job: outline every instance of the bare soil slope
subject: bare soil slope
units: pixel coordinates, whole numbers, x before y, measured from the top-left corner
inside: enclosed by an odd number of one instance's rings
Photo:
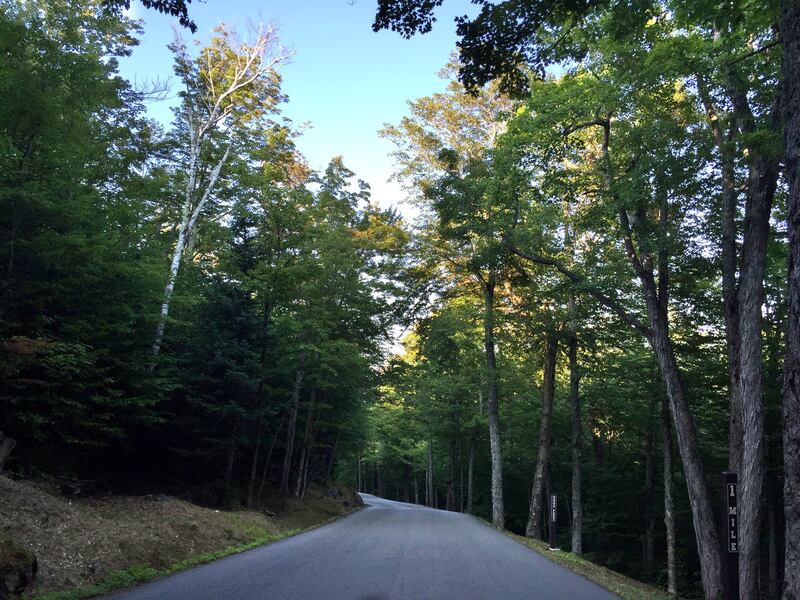
[[[303,500],[289,498],[286,510],[278,517],[252,511],[222,511],[202,507],[174,498],[162,496],[109,496],[86,498],[65,498],[41,485],[0,476],[0,536],[10,538],[37,555],[39,570],[34,592],[65,590],[98,582],[113,572],[137,565],[163,569],[194,556],[242,545],[273,536],[277,538],[288,531],[310,527],[343,513],[359,502],[351,490],[339,484],[328,487],[311,486]]]

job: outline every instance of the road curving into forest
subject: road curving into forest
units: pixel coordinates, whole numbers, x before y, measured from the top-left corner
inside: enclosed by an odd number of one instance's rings
[[[115,600],[451,600],[610,600],[618,598],[594,583],[552,562],[470,516],[382,499],[363,493],[367,508],[345,518],[309,532],[109,596]]]

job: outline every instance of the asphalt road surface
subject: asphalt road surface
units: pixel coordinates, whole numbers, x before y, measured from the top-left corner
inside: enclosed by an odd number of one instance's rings
[[[556,600],[610,600],[618,598],[597,585],[559,566],[470,516],[386,500],[362,493],[368,507],[345,518],[306,533],[236,555],[110,596],[115,600],[454,600]]]

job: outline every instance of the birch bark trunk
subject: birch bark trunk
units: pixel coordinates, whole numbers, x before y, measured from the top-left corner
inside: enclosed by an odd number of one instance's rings
[[[158,355],[161,348],[171,301],[184,252],[185,247],[192,236],[199,216],[206,204],[215,186],[221,170],[227,160],[230,150],[230,145],[226,148],[222,157],[216,164],[211,172],[203,194],[198,202],[194,205],[194,196],[197,173],[199,167],[200,141],[198,133],[193,133],[190,166],[181,218],[176,245],[173,251],[168,277],[159,314],[159,318],[151,351],[153,355]]]
[[[273,71],[274,67],[289,57],[283,48],[276,47],[277,34],[273,27],[259,30],[253,43],[235,43],[227,48],[234,55],[234,60],[226,64],[226,57],[220,58],[220,63],[214,63],[207,54],[208,63],[196,68],[196,61],[189,56],[185,46],[179,41],[169,47],[175,51],[186,90],[186,112],[189,135],[189,163],[177,243],[173,253],[155,335],[151,350],[153,355],[158,355],[160,351],[171,300],[184,251],[192,238],[197,220],[215,187],[221,169],[227,160],[231,147],[228,143],[222,157],[212,169],[200,199],[195,198],[203,142],[208,133],[230,123],[229,119],[237,106],[237,94],[244,90],[253,90],[266,104],[270,101],[268,96],[273,93],[274,83],[265,80],[265,75]],[[268,49],[275,50],[269,57],[266,53]],[[235,36],[225,38],[233,42]]]

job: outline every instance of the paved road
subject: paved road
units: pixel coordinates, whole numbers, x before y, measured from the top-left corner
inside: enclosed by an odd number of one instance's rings
[[[111,596],[115,600],[470,600],[556,600],[613,600],[618,598],[595,584],[553,563],[470,516],[386,500],[362,493],[368,507],[350,516],[309,532],[187,571]]]

